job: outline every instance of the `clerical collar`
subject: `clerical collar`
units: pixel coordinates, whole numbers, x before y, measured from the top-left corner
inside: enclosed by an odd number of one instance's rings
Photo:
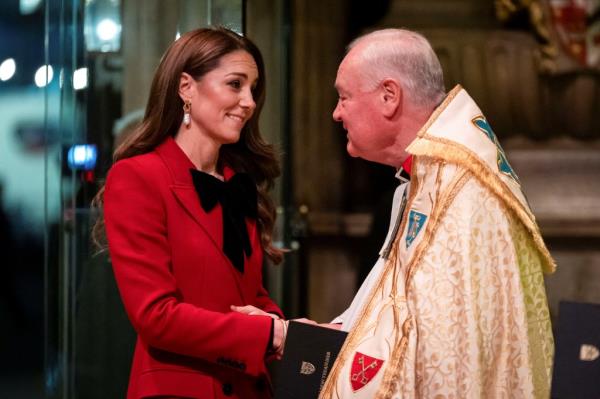
[[[398,170],[395,176],[404,183],[409,181],[411,173],[413,156],[409,155]]]

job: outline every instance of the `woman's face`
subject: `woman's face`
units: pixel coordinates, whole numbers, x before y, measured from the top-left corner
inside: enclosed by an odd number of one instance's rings
[[[225,55],[220,59],[219,66],[203,76],[199,81],[195,82],[195,86],[191,91],[191,112],[192,126],[197,127],[202,135],[218,144],[228,144],[237,142],[240,137],[241,130],[253,114],[256,104],[253,98],[252,91],[258,80],[258,68],[252,56],[244,50],[238,50]]]

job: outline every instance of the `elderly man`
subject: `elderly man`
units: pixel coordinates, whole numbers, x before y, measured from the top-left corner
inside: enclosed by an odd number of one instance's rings
[[[335,85],[340,97],[332,117],[342,123],[347,133],[349,155],[396,167],[402,183],[395,194],[389,233],[378,260],[348,309],[335,321],[350,333],[321,392],[321,398],[547,398],[549,394],[553,349],[553,341],[542,272],[553,272],[555,264],[544,244],[533,215],[521,190],[519,182],[484,115],[464,89],[458,85],[446,95],[440,63],[426,39],[408,30],[388,29],[367,34],[353,42],[339,68]]]

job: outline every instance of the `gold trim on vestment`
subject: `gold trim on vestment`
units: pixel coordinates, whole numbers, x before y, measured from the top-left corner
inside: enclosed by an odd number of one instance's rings
[[[436,198],[435,206],[432,210],[430,217],[430,222],[433,221],[438,222],[442,217],[450,206],[458,193],[462,188],[470,176],[470,171],[464,170],[450,182],[448,186],[440,198]],[[428,247],[422,243],[426,242],[430,242],[437,229],[437,223],[427,225],[421,242],[421,246],[416,249],[411,262],[408,267],[407,271],[406,286],[405,290],[407,298],[410,291],[409,286],[411,279],[416,271],[417,265],[416,259],[420,259]],[[440,165],[440,169],[444,167],[444,164]]]
[[[457,84],[448,94],[440,106],[434,111],[429,119],[417,134],[417,138],[408,146],[407,151],[414,155],[423,155],[442,159],[470,169],[479,180],[503,201],[517,216],[532,234],[534,241],[544,260],[544,272],[550,274],[556,270],[556,264],[545,245],[534,217],[530,210],[523,206],[506,185],[479,157],[466,147],[453,141],[429,135],[428,130],[438,117],[464,88]]]
[[[439,222],[458,193],[470,176],[467,169],[453,179],[441,195],[437,191],[434,206],[433,206],[424,232],[420,242],[411,257],[410,262],[406,267],[405,292],[407,301],[410,293],[410,283],[420,261],[422,256],[431,244],[431,240],[436,232]],[[396,390],[396,384],[399,379],[399,374],[402,368],[409,336],[412,326],[412,314],[408,316],[403,327],[403,335],[398,346],[394,350],[385,371],[382,383],[377,392],[375,399],[390,399]],[[438,170],[437,179],[441,178],[441,170],[445,167],[444,162],[437,162]],[[416,157],[414,168],[421,157]],[[437,184],[438,190],[440,185]]]
[[[333,389],[337,387],[337,380],[342,369],[348,360],[348,354],[354,352],[354,348],[358,346],[358,340],[362,335],[363,326],[368,322],[368,316],[373,310],[375,297],[377,292],[381,291],[386,277],[390,270],[396,271],[397,248],[399,244],[399,240],[402,236],[400,228],[394,240],[391,253],[377,282],[368,296],[369,299],[360,312],[354,327],[350,330],[334,364],[323,388],[318,398],[333,398]],[[403,219],[401,227],[405,225],[405,220]],[[396,346],[396,342],[394,342],[394,347]]]
[[[373,310],[376,293],[382,290],[385,281],[390,271],[398,272],[396,268],[397,262],[398,250],[405,226],[408,219],[402,216],[400,227],[393,239],[392,249],[377,282],[369,294],[368,300],[361,311],[354,326],[349,332],[320,394],[318,398],[332,398],[334,386],[337,389],[337,382],[341,370],[348,360],[348,354],[354,352],[354,350],[359,344],[358,340],[362,335],[364,327],[368,320],[368,316]],[[410,190],[405,209],[409,209],[416,196],[419,186],[419,182],[417,176],[411,176]],[[400,327],[399,322],[395,327],[397,331]],[[392,278],[396,279],[395,272]],[[394,342],[395,348],[398,342]]]

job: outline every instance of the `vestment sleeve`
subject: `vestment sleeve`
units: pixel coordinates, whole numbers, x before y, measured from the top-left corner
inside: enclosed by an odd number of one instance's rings
[[[538,292],[544,292],[541,265],[533,248],[525,258],[518,255],[514,237],[519,223],[497,198],[472,179],[464,187],[449,207],[432,236],[430,246],[417,266],[408,300],[415,322],[417,337],[414,371],[421,379],[417,384],[420,397],[522,397],[548,397],[548,381],[542,382],[545,364],[540,369],[538,356],[533,353],[526,296],[522,280],[534,274],[540,278],[536,281]]]

